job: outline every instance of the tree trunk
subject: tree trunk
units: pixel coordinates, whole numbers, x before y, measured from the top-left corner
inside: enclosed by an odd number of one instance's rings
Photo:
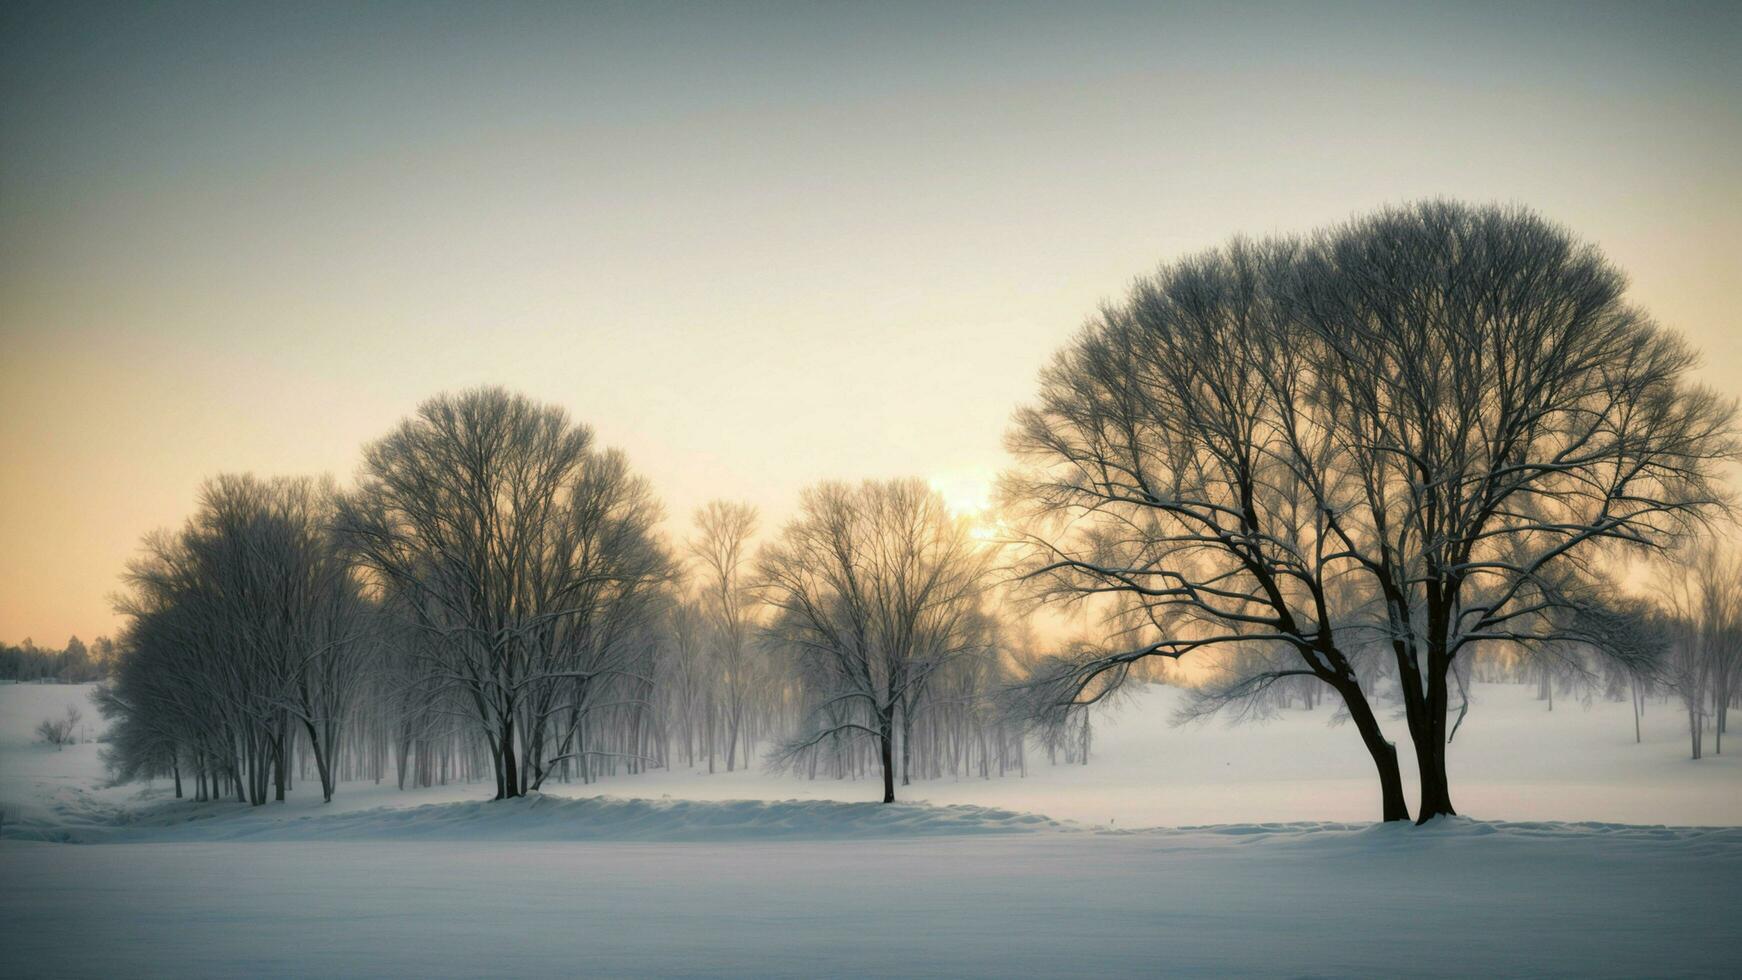
[[[333,790],[330,767],[318,730],[314,724],[305,719],[304,725],[310,740],[311,752],[314,757],[323,793],[323,802],[331,802]],[[403,777],[401,776],[399,788],[403,788]]]
[[[1382,820],[1386,822],[1410,820],[1410,816],[1403,793],[1401,775],[1395,746],[1385,738],[1369,705],[1357,686],[1351,685],[1347,690],[1339,689],[1359,733],[1373,760],[1381,782],[1382,798]]]
[[[1412,739],[1415,745],[1420,781],[1420,798],[1417,815],[1418,825],[1436,817],[1457,815],[1450,797],[1446,765],[1447,748],[1446,729],[1448,698],[1447,675],[1451,667],[1449,659],[1430,650],[1426,695],[1423,714],[1419,721],[1419,727],[1412,728]]]
[[[708,763],[708,772],[713,775],[716,770],[716,747],[714,734],[716,726],[716,707],[714,699],[710,695],[706,708],[704,737],[707,743]]]
[[[1457,815],[1450,799],[1448,778],[1446,772],[1446,745],[1443,739],[1429,737],[1416,741],[1416,753],[1419,767],[1421,796],[1417,818],[1417,823],[1424,823],[1436,816],[1448,816]]]
[[[1722,735],[1725,729],[1725,722],[1729,697],[1728,684],[1727,680],[1716,689],[1714,700],[1714,755],[1721,755]]]
[[[287,741],[284,722],[282,720],[269,741],[276,802],[284,802],[287,778]]]
[[[884,792],[882,803],[891,803],[895,801],[894,765],[893,750],[893,721],[889,712],[885,712],[881,721],[880,732],[880,746]]]
[[[910,785],[911,765],[912,721],[911,714],[904,703],[901,713],[902,750],[901,779],[901,785],[905,786]]]
[[[1637,678],[1631,678],[1631,699],[1635,723],[1636,744],[1640,744],[1642,740],[1640,717],[1641,701]]]
[[[729,719],[730,723],[727,748],[726,762],[728,772],[734,772],[737,756],[737,743],[741,721],[741,708],[735,697],[733,706],[729,713]]]
[[[521,796],[514,747],[514,724],[511,714],[503,724],[500,753],[503,791],[501,799]]]

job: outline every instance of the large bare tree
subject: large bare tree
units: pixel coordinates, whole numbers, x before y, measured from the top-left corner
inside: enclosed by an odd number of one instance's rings
[[[1006,484],[1028,520],[1028,575],[1044,599],[1105,603],[1117,616],[1113,649],[1061,660],[1036,680],[1052,703],[1079,703],[1105,694],[1142,658],[1251,647],[1287,650],[1291,665],[1252,678],[1255,688],[1289,675],[1317,678],[1341,697],[1380,775],[1383,819],[1407,818],[1394,749],[1377,722],[1363,665],[1379,655],[1397,682],[1421,777],[1419,818],[1455,812],[1445,774],[1448,695],[1455,661],[1478,644],[1601,643],[1584,628],[1596,593],[1590,562],[1611,545],[1655,550],[1725,503],[1713,469],[1735,453],[1731,406],[1686,380],[1694,353],[1623,299],[1624,278],[1592,248],[1526,210],[1433,202],[1385,211],[1303,240],[1241,241],[1173,264],[1137,284],[1125,303],[1107,307],[1044,373],[1038,404],[1019,413],[1010,443],[1026,464]]]
[[[562,409],[488,387],[431,399],[386,437],[366,447],[358,486],[341,505],[338,526],[356,559],[424,636],[425,675],[433,679],[432,697],[457,693],[469,707],[494,759],[498,798],[519,796],[544,773],[522,771],[568,755],[569,738],[589,707],[587,684],[624,671],[618,653],[647,594],[670,577],[669,559],[651,531],[660,514],[644,482],[632,476],[620,456],[596,451],[590,430],[571,421]],[[544,753],[553,723],[556,752]]]

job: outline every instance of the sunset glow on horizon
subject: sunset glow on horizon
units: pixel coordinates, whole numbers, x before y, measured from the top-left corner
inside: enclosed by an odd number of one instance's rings
[[[1427,5],[1092,6],[624,5],[223,6],[9,5],[0,31],[0,451],[0,641],[53,644],[117,631],[110,599],[143,534],[186,520],[202,480],[220,473],[355,475],[362,449],[435,394],[494,383],[565,408],[650,479],[677,538],[701,503],[720,497],[756,505],[764,534],[791,515],[801,489],[821,479],[922,478],[966,516],[988,509],[1012,410],[1033,396],[1037,372],[1095,310],[1159,264],[1242,235],[1311,231],[1389,203],[1436,197],[1525,203],[1599,246],[1632,277],[1632,299],[1703,351],[1702,381],[1732,396],[1742,391],[1734,296],[1742,222],[1742,86],[1735,71],[1736,7],[1693,4],[1666,18],[1634,4],[1456,8]]]

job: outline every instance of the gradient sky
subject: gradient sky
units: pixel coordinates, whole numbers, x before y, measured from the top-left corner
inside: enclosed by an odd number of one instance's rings
[[[652,478],[679,524],[708,497],[745,498],[777,521],[816,479],[920,474],[969,495],[1004,463],[1000,435],[1042,363],[1096,307],[1160,261],[1243,234],[1306,230],[1385,203],[1432,195],[1528,203],[1600,244],[1634,279],[1634,298],[1707,351],[1706,381],[1742,391],[1735,289],[1742,275],[1742,4],[1084,6],[767,4],[545,6],[394,4],[84,6],[57,2],[0,5],[0,639],[53,644],[115,630],[108,598],[143,532],[184,520],[202,478],[221,471],[353,474],[361,447],[438,390],[496,382],[566,406]]]

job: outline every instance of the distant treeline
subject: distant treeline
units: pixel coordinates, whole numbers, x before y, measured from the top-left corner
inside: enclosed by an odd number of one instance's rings
[[[88,646],[75,635],[69,638],[61,649],[39,647],[28,637],[18,645],[0,643],[0,679],[25,682],[50,681],[65,683],[81,683],[102,680],[116,652],[113,642],[107,636],[100,636]]]

